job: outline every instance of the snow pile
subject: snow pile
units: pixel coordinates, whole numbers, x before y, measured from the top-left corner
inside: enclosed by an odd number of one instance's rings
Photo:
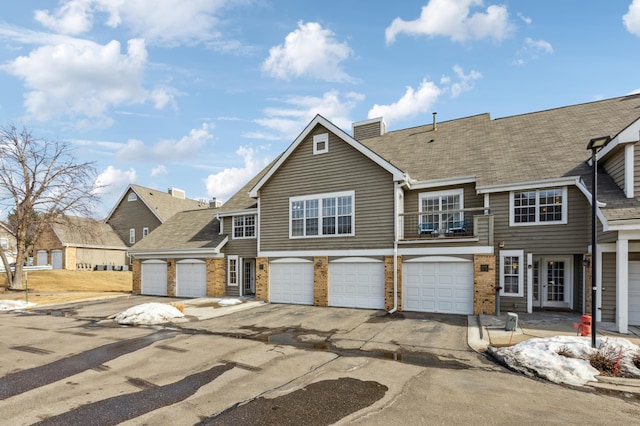
[[[243,303],[242,300],[238,299],[228,298],[224,298],[226,299],[221,299],[218,301],[218,305],[222,307],[229,306],[231,306]]]
[[[595,353],[598,349],[591,348],[591,338],[576,336],[557,336],[549,338],[536,338],[527,340],[511,347],[499,348],[489,347],[490,352],[498,359],[513,369],[530,376],[537,376],[553,382],[579,386],[583,386],[590,381],[597,381],[596,376],[601,375],[597,369],[591,366],[588,358],[590,354]],[[640,378],[640,372],[631,359],[640,352],[640,348],[626,339],[618,338],[597,339],[597,346],[602,349],[606,348],[617,354],[622,353],[619,364],[619,369]],[[569,356],[561,355],[557,352],[563,352]]]
[[[18,300],[0,300],[0,311],[7,311],[21,309],[27,309],[32,307],[36,305],[35,303],[22,301]]]
[[[168,304],[156,303],[146,303],[140,305],[134,306],[119,314],[115,317],[115,321],[120,324],[147,325],[161,324],[175,322],[179,322],[184,319],[184,314],[177,308]]]

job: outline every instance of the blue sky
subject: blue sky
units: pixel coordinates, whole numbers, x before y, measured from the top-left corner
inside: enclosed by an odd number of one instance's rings
[[[105,185],[97,215],[105,215],[130,182],[164,191],[171,186],[185,190],[189,198],[228,198],[293,141],[318,112],[350,133],[351,123],[383,115],[389,131],[429,123],[435,110],[440,121],[488,112],[495,118],[629,94],[640,90],[640,0],[585,1],[579,0],[478,1],[474,0],[333,1],[311,2],[296,0],[68,0],[56,1],[33,1],[0,3],[0,125],[25,124],[37,137],[71,142],[80,161],[95,161],[100,185]]]

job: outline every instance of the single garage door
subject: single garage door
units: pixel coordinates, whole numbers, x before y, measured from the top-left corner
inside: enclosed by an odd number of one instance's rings
[[[473,314],[473,263],[469,261],[429,261],[418,260],[403,263],[403,289],[402,298],[403,310],[410,311],[461,314]]]
[[[62,250],[52,250],[51,256],[52,258],[52,269],[57,270],[63,269],[62,268]]]
[[[177,282],[176,295],[179,297],[202,297],[206,296],[206,264],[204,260],[190,259],[177,261]]]
[[[48,252],[45,250],[38,250],[37,253],[37,266],[44,266],[48,264]]]
[[[165,261],[157,260],[143,261],[141,267],[141,274],[142,286],[141,293],[147,295],[167,296],[167,265]]]
[[[314,276],[314,271],[313,262],[301,259],[299,260],[291,259],[293,260],[278,260],[270,262],[269,269],[270,276],[269,280],[270,294],[270,301],[276,303],[285,303],[311,305],[313,304]]]
[[[345,307],[375,309],[384,309],[384,263],[381,261],[374,261],[369,259],[357,261],[345,259],[329,263],[329,305],[337,307]]]
[[[640,325],[640,262],[629,262],[628,301],[629,305],[628,309],[629,321],[629,325]]]

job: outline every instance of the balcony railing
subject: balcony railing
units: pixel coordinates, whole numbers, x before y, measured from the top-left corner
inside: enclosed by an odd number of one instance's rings
[[[460,238],[485,237],[489,238],[492,233],[493,221],[489,214],[489,209],[483,207],[481,208],[471,208],[465,209],[404,213],[400,215],[400,229],[404,230],[403,240],[411,240],[453,238]]]

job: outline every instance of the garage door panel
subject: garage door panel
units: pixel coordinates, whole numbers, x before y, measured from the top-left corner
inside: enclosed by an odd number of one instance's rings
[[[176,267],[177,268],[176,293],[178,297],[206,297],[206,264],[203,262],[188,262],[186,263],[178,263]]]
[[[158,263],[143,263],[141,267],[142,294],[148,295],[167,296],[167,267],[165,262]]]
[[[381,262],[340,262],[338,263],[330,263],[329,268],[329,306],[362,308],[371,309],[384,309],[384,264]]]
[[[411,310],[427,312],[470,314],[473,310],[473,268],[471,263],[449,262],[420,262],[412,263],[408,262],[403,265],[403,305],[405,310]]]
[[[270,266],[270,300],[275,303],[285,303],[313,305],[313,263],[272,263]]]

